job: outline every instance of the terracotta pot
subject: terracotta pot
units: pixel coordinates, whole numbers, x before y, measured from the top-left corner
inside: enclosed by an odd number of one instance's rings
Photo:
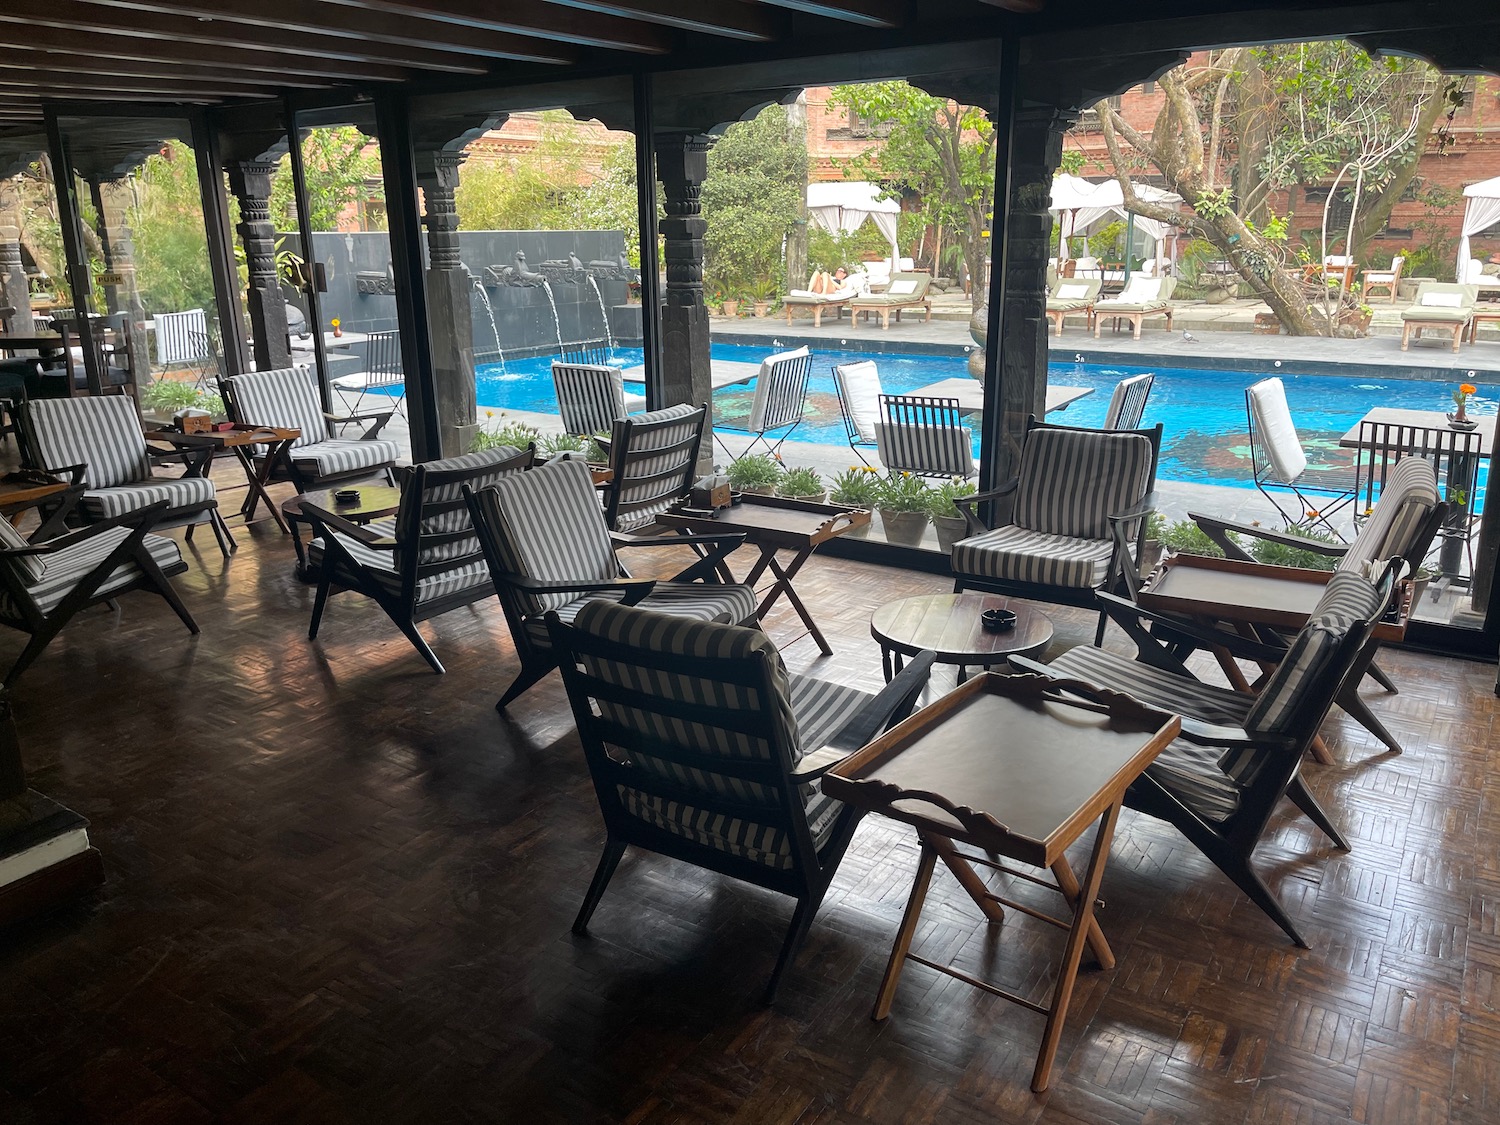
[[[939,550],[946,554],[950,554],[956,542],[966,537],[967,531],[967,523],[963,516],[931,516],[936,534]]]
[[[739,314],[739,301],[735,299],[727,299],[722,303],[723,314],[728,317],[737,317]]]
[[[925,533],[928,522],[927,512],[899,512],[882,508],[879,511],[887,542],[900,545],[915,546],[920,544]]]
[[[765,318],[768,314],[770,305],[770,301],[764,301],[758,300],[754,302],[754,308],[753,315],[758,318]]]

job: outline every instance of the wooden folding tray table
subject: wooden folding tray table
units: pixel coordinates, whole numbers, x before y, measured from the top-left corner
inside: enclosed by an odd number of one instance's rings
[[[912,960],[1048,1016],[1031,1084],[1038,1093],[1047,1087],[1085,942],[1103,968],[1112,968],[1115,959],[1094,918],[1094,905],[1126,789],[1180,731],[1180,720],[1119,695],[1093,692],[1101,703],[1066,694],[1075,681],[985,673],[929,706],[833,768],[822,780],[824,792],[850,804],[915,826],[922,856],[871,1018],[886,1019],[905,961]],[[1068,935],[1048,1006],[911,952],[911,944],[937,859],[942,859],[992,924],[1004,921],[1003,904],[1063,929]],[[1059,891],[1072,909],[1070,922],[994,894],[972,866],[975,862]],[[957,841],[1052,872],[1056,884],[958,850]],[[1080,883],[1064,854],[1096,821],[1098,825],[1088,866]]]

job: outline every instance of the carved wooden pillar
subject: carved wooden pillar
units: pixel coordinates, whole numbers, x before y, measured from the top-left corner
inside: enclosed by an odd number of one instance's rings
[[[134,262],[133,234],[127,219],[130,196],[117,185],[96,185],[94,193],[99,225],[98,232],[106,263],[108,283],[103,285],[107,313],[112,314],[125,313],[135,380],[139,385],[148,382],[150,377],[150,359],[145,328],[146,313],[138,289]]]
[[[228,163],[229,187],[239,201],[241,220],[237,227],[244,248],[248,273],[246,302],[253,340],[253,358],[257,370],[269,370],[291,366],[285,302],[281,289],[276,262],[275,229],[270,217],[271,179],[277,168],[276,161],[247,160]]]
[[[455,190],[459,182],[459,168],[466,158],[466,152],[444,150],[417,151],[417,181],[422,191],[429,263],[426,284],[440,455],[447,458],[467,452],[477,429],[477,417],[472,312],[472,292],[474,281],[460,256]]]
[[[32,330],[29,288],[21,253],[19,228],[11,225],[0,225],[0,308],[9,308],[3,319],[6,332],[15,335],[30,335]]]
[[[1063,135],[1072,121],[1058,106],[1032,106],[1019,107],[1014,118],[1011,154],[1012,187],[1009,220],[1006,231],[1008,274],[1002,279],[991,278],[991,299],[1001,296],[1005,302],[1000,356],[1001,432],[988,438],[999,441],[996,480],[1008,479],[1016,469],[1027,415],[1044,416],[1048,358],[1047,321],[1045,316],[1046,272],[1052,219],[1048,210],[1053,174],[1060,160]]]
[[[701,186],[707,175],[707,153],[714,139],[696,134],[662,134],[655,139],[658,174],[663,185],[665,215],[658,227],[663,238],[666,284],[662,314],[663,405],[711,402],[710,338],[709,319],[703,291],[703,268],[705,221],[701,216]],[[704,443],[700,451],[700,470],[707,471],[713,466],[711,426],[705,428]]]

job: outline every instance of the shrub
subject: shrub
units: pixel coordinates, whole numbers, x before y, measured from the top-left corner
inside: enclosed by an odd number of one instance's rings
[[[1172,553],[1220,558],[1224,557],[1224,552],[1192,520],[1182,520],[1166,524],[1159,534],[1159,538],[1165,549]]]
[[[937,488],[928,491],[928,512],[934,519],[944,517],[958,519],[962,514],[953,502],[955,498],[972,495],[977,492],[977,486],[973,481],[954,479],[945,482]]]
[[[541,438],[540,430],[517,420],[505,421],[503,412],[499,417],[502,421],[493,431],[482,425],[471,441],[470,452],[478,452],[504,446],[522,449],[533,443],[540,444]],[[486,418],[491,419],[495,417],[492,411],[486,411]]]
[[[1324,571],[1332,571],[1339,561],[1339,557],[1257,538],[1250,547],[1250,552],[1256,561],[1264,564]],[[1287,533],[1302,538],[1319,542],[1336,544],[1341,542],[1337,537],[1326,531],[1302,527],[1286,528]]]
[[[171,414],[186,408],[198,408],[206,411],[215,417],[221,418],[226,416],[223,400],[219,395],[198,390],[192,383],[158,378],[142,390],[140,398],[142,406],[154,412]]]
[[[821,496],[824,490],[822,479],[815,469],[808,467],[799,467],[786,470],[776,487],[777,495],[788,497]]]
[[[564,433],[559,433],[543,436],[538,443],[538,452],[544,456],[551,456],[563,452],[585,452],[588,443],[583,437]]]
[[[777,484],[782,474],[782,469],[778,462],[768,454],[756,454],[742,457],[730,464],[726,473],[731,488],[738,491],[770,487]]]
[[[879,481],[873,468],[866,466],[853,466],[834,477],[829,495],[830,502],[851,506],[868,508],[874,505],[877,497]]]
[[[881,509],[896,512],[927,512],[930,491],[922,479],[909,473],[888,474],[880,480],[877,490],[876,504]]]

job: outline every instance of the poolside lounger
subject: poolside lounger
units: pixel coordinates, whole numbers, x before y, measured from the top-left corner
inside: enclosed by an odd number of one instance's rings
[[[834,310],[836,320],[841,319],[843,307],[860,294],[860,285],[850,278],[843,288],[827,293],[815,293],[809,290],[793,289],[782,299],[787,321],[791,325],[794,308],[811,308],[815,327],[821,327],[821,317],[825,310]]]
[[[1102,286],[1102,278],[1081,278],[1077,279],[1061,279],[1050,289],[1046,304],[1046,314],[1050,323],[1056,325],[1056,335],[1061,336],[1064,325],[1066,315],[1082,313],[1086,316],[1090,328],[1093,324],[1094,306]]]
[[[1130,321],[1133,331],[1133,339],[1140,340],[1142,323],[1146,317],[1160,315],[1165,317],[1167,331],[1171,331],[1173,312],[1169,299],[1175,286],[1175,277],[1154,278],[1134,275],[1118,298],[1096,301],[1094,308],[1094,336],[1098,339],[1103,320],[1112,319],[1117,330],[1121,319]]]
[[[879,313],[882,329],[888,329],[892,313],[900,320],[900,311],[905,308],[921,307],[925,310],[925,321],[931,322],[932,301],[927,295],[932,276],[928,273],[911,271],[893,275],[885,293],[857,297],[848,303],[853,315]]]
[[[1452,350],[1458,353],[1464,332],[1473,316],[1478,291],[1474,285],[1425,281],[1419,286],[1414,303],[1401,313],[1403,324],[1401,350],[1407,350],[1412,337],[1420,339],[1424,328],[1441,329],[1452,333]]]

